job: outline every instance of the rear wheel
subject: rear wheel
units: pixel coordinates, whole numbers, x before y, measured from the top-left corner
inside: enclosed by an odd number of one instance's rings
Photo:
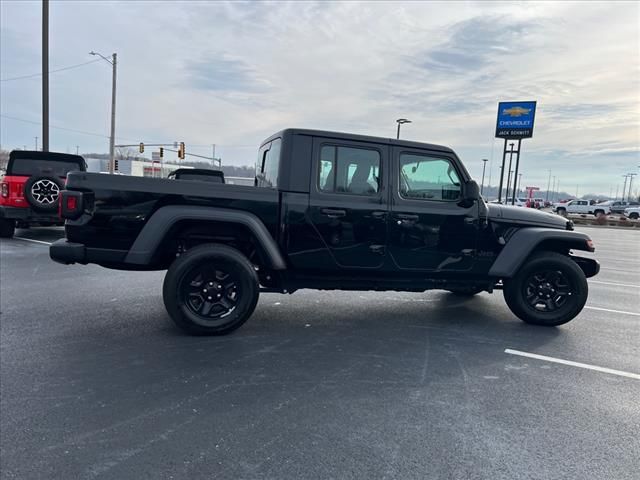
[[[605,214],[604,210],[595,210],[594,215],[597,217],[603,216]]]
[[[13,238],[15,231],[15,220],[11,219],[0,218],[0,238]]]
[[[558,214],[562,216],[566,217],[567,215],[566,209],[562,208],[558,208],[557,211]]]
[[[531,257],[514,277],[505,281],[503,293],[507,304],[514,314],[527,323],[548,326],[557,326],[568,322],[580,313],[586,302],[588,294],[588,286],[586,278],[583,272],[575,262],[566,256],[555,252],[540,252]]]
[[[638,219],[640,215],[638,213],[634,212],[633,212],[629,214],[629,218],[636,220]]]
[[[175,260],[167,272],[163,287],[163,299],[168,312],[178,327],[191,334],[202,335],[223,335],[231,332],[241,326],[250,316],[254,310],[259,296],[259,283],[254,267],[244,255],[236,249],[223,245],[207,244],[192,248]]]

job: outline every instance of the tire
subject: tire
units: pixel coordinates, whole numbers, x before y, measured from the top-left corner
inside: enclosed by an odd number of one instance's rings
[[[460,287],[456,288],[450,288],[446,290],[455,296],[466,297],[471,297],[477,294],[482,292],[483,290],[482,288],[474,287]]]
[[[257,274],[251,262],[238,250],[224,245],[206,244],[190,249],[175,260],[170,267],[166,275],[163,286],[163,298],[166,309],[177,326],[187,333],[195,335],[225,335],[240,327],[253,313],[259,297],[259,284]]]
[[[595,210],[594,212],[594,216],[597,217],[604,215],[606,213],[602,210]]]
[[[637,220],[640,216],[638,213],[634,212],[633,212],[629,214],[629,218],[635,220]]]
[[[562,208],[558,208],[557,211],[558,214],[564,217],[568,216],[567,215],[566,209]]]
[[[15,231],[15,221],[11,219],[0,218],[0,238],[13,238]]]
[[[513,278],[505,280],[503,293],[507,304],[513,313],[522,320],[527,323],[546,326],[557,326],[568,322],[578,315],[585,305],[588,294],[588,286],[586,278],[583,272],[575,262],[566,256],[555,252],[540,252],[531,256]]]
[[[58,200],[60,192],[64,187],[60,180],[56,177],[52,176],[41,176],[34,175],[25,182],[24,191],[24,195],[28,203],[32,206],[34,210],[42,212],[56,212],[58,208]]]

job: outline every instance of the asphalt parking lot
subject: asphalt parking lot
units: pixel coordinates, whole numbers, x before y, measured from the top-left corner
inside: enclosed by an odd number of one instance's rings
[[[117,272],[94,266],[61,266],[49,260],[47,243],[61,236],[61,230],[39,229],[17,232],[20,237],[0,243],[1,320],[0,378],[1,478],[99,478],[120,479],[243,478],[544,479],[637,479],[640,439],[640,231],[584,227],[595,241],[602,272],[590,281],[590,294],[586,309],[568,325],[552,329],[526,325],[510,314],[499,291],[464,300],[440,291],[421,293],[326,292],[302,291],[289,295],[263,294],[254,316],[232,336],[213,338],[186,337],[173,326],[164,309],[161,297],[162,273]]]

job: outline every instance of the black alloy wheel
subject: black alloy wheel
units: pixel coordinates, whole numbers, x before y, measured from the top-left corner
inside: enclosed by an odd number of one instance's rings
[[[178,288],[182,295],[181,307],[202,318],[204,323],[209,326],[218,325],[225,322],[224,318],[234,311],[241,293],[238,289],[238,283],[231,273],[225,271],[210,263],[204,265],[199,269],[195,269],[184,276]]]
[[[259,295],[259,287],[258,276],[252,263],[240,251],[224,245],[214,244],[205,244],[191,248],[174,260],[166,274],[163,287],[163,299],[168,312],[176,325],[188,333],[198,335],[224,335],[240,327],[251,315],[257,303]]]
[[[543,251],[534,254],[526,260],[514,277],[505,279],[503,292],[506,303],[514,314],[527,323],[548,326],[557,326],[568,322],[578,315],[585,305],[588,294],[588,286],[585,274],[575,261],[566,255],[554,252]]]
[[[562,308],[573,294],[571,285],[561,270],[544,270],[532,274],[527,280],[523,286],[527,303],[534,311],[545,312],[552,312]]]

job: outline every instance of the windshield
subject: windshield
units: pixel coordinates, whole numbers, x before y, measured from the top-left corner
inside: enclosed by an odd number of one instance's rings
[[[45,160],[38,160],[21,158],[17,158],[13,160],[11,167],[11,175],[22,175],[27,176],[38,175],[48,175],[52,176],[65,177],[68,172],[82,170],[78,163],[72,162]]]

